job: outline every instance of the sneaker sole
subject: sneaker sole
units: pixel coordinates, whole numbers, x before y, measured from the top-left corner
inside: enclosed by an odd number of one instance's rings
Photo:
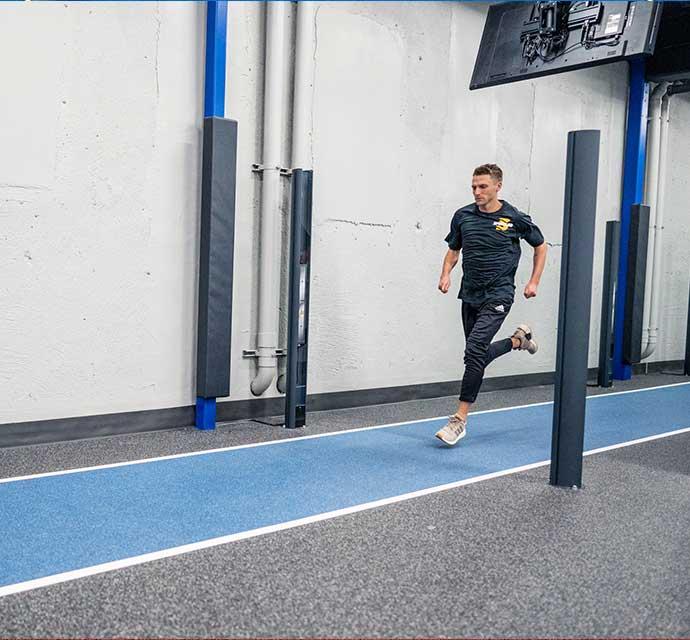
[[[466,433],[466,430],[465,430],[454,440],[452,442],[445,439],[440,434],[440,432],[435,433],[435,437],[437,438],[446,444],[450,446],[451,446],[455,445],[458,441],[465,437]]]

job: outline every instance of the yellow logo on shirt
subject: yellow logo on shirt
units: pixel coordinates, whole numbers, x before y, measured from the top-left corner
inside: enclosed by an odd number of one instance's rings
[[[493,224],[496,228],[497,231],[506,231],[514,226],[511,222],[509,218],[500,217],[498,221],[493,222]]]

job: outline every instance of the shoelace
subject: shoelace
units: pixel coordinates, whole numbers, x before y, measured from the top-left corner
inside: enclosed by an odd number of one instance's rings
[[[461,419],[457,418],[454,416],[450,418],[449,426],[456,436],[461,433],[464,428],[464,424]]]

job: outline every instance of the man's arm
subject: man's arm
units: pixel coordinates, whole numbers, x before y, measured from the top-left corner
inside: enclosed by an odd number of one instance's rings
[[[439,281],[438,288],[444,294],[448,292],[451,284],[450,273],[457,263],[459,259],[460,250],[455,250],[449,249],[446,254],[443,263],[441,276]]]
[[[525,288],[524,293],[524,297],[528,299],[537,296],[537,290],[545,265],[547,250],[546,242],[534,247],[533,266],[531,277]]]

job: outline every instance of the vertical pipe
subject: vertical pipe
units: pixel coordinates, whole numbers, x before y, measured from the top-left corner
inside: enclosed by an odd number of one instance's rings
[[[314,83],[316,51],[316,20],[318,8],[318,2],[310,0],[301,0],[296,3],[295,62],[293,89],[292,153],[291,160],[292,169],[313,170],[313,125]],[[280,392],[285,392],[287,376],[284,372],[278,378],[277,387]]]
[[[656,229],[657,201],[659,169],[659,164],[662,100],[667,83],[663,82],[658,84],[650,91],[649,102],[648,130],[647,131],[646,172],[644,192],[644,203],[650,207],[650,229]],[[648,272],[648,284],[645,288],[645,321],[644,325],[645,335],[642,357],[646,358],[652,352],[646,353],[649,342],[649,333],[651,309],[651,296],[652,286],[650,277],[653,273],[653,266]],[[649,242],[648,264],[653,265],[654,255],[652,242]],[[656,230],[653,234],[656,238]]]
[[[581,487],[584,433],[591,298],[592,272],[595,230],[600,132],[594,130],[569,132],[568,139],[559,307],[550,481],[554,486]]]
[[[278,294],[280,278],[280,204],[281,190],[280,179],[282,137],[285,106],[285,88],[286,34],[287,2],[269,2],[265,4],[266,16],[266,36],[263,125],[263,169],[260,220],[260,245],[258,330],[256,342],[258,354],[258,371],[250,386],[251,392],[258,396],[267,390],[275,376],[277,367]]]
[[[611,365],[612,349],[612,327],[615,284],[617,272],[618,249],[620,230],[620,221],[608,221],[606,225],[605,253],[601,311],[599,354],[598,383],[599,387],[612,387],[612,369]]]
[[[225,86],[226,64],[227,26],[227,0],[208,0],[206,7],[207,11],[206,20],[205,82],[204,109],[204,117],[223,117],[225,112]],[[209,397],[197,396],[195,418],[196,427],[200,429],[215,429],[216,413],[216,397]],[[200,261],[204,261],[204,256],[200,255]]]
[[[315,66],[316,20],[317,3],[311,0],[296,2],[297,19],[295,53],[294,102],[292,136],[292,168],[313,169],[312,152],[312,135],[313,86]]]
[[[648,336],[641,359],[650,356],[656,349],[659,325],[658,319],[659,315],[663,257],[662,243],[664,226],[664,193],[663,189],[666,176],[666,169],[669,152],[668,143],[670,97],[667,92],[662,99],[661,116],[661,130],[659,144],[658,164],[655,201],[656,211],[654,225],[653,258],[651,264],[651,285],[648,330]]]
[[[645,62],[642,58],[630,60],[630,72],[623,184],[617,289],[618,293],[615,304],[613,378],[623,380],[630,379],[632,375],[632,367],[623,362],[623,331],[625,319],[625,294],[627,283],[628,246],[630,231],[631,205],[642,202],[645,168],[646,134],[647,129],[646,124],[648,108],[649,86],[645,79]]]

